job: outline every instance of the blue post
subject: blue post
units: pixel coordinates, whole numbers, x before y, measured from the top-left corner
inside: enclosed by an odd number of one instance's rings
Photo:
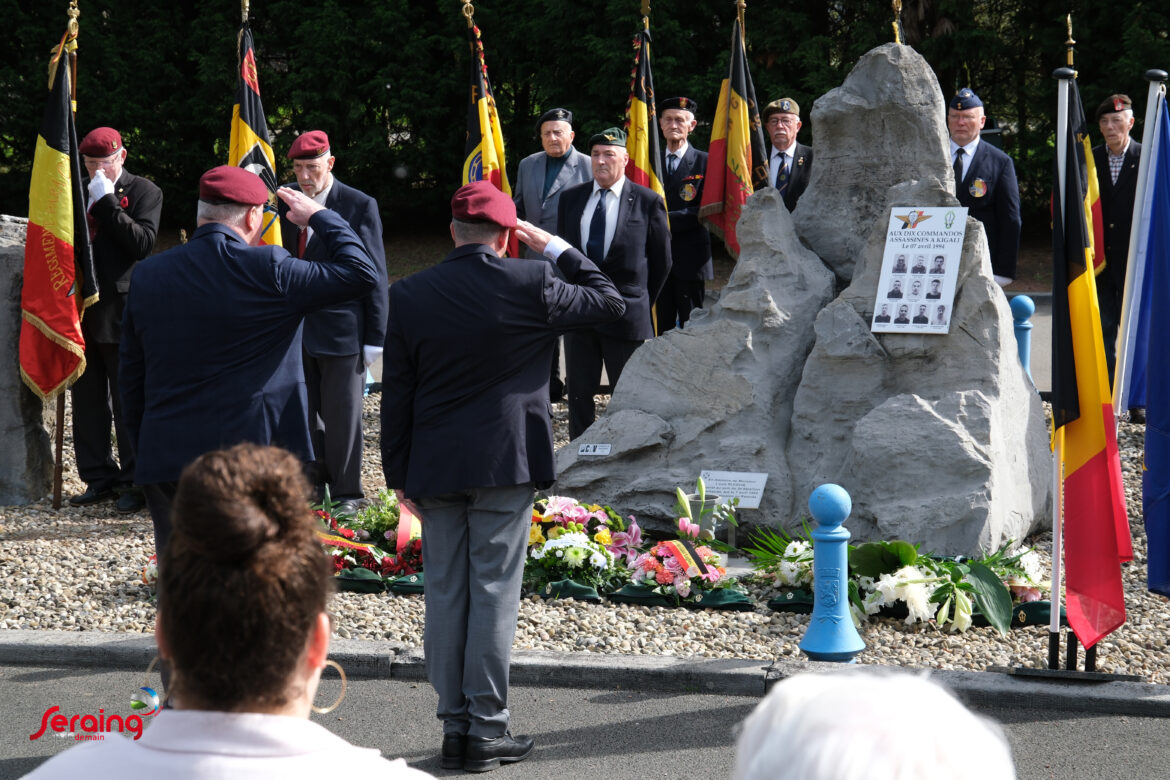
[[[1010,302],[1010,306],[1014,321],[1014,330],[1016,338],[1019,358],[1027,375],[1031,380],[1030,363],[1031,333],[1033,325],[1028,321],[1035,311],[1035,303],[1028,295],[1015,295]]]
[[[809,499],[809,509],[818,526],[811,533],[814,544],[814,606],[809,625],[799,647],[811,660],[851,663],[856,655],[866,648],[855,627],[849,611],[848,590],[847,542],[852,534],[841,525],[851,512],[851,498],[843,488],[834,484],[824,484],[815,489]]]

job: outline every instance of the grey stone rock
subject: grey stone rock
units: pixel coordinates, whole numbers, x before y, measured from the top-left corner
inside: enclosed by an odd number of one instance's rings
[[[558,452],[559,479],[554,491],[592,500],[607,500],[651,527],[670,522],[675,486],[689,489],[703,469],[770,473],[761,516],[788,517],[793,501],[785,455],[792,400],[804,360],[812,344],[812,326],[817,313],[834,294],[834,277],[819,259],[796,239],[791,216],[783,207],[776,190],[768,188],[749,198],[740,221],[741,257],[719,300],[681,329],[642,344],[626,366],[605,414],[575,442]],[[611,443],[611,454],[603,458],[577,455],[579,443]]]
[[[27,218],[17,217],[0,214],[0,247],[17,246],[23,250],[25,244],[27,229]]]
[[[41,499],[51,490],[53,463],[49,439],[43,423],[44,403],[22,382],[19,364],[19,342],[21,322],[21,293],[23,277],[24,250],[23,237],[18,246],[11,242],[0,246],[0,342],[5,370],[0,371],[0,505],[26,504]]]
[[[799,235],[844,282],[851,278],[856,260],[864,246],[874,219],[880,216],[888,188],[900,182],[935,175],[953,190],[953,173],[946,163],[948,152],[945,100],[934,72],[924,58],[910,47],[891,43],[875,48],[861,58],[841,86],[816,99],[812,109],[814,161],[809,186],[798,203],[794,215]]]
[[[857,539],[904,538],[934,552],[958,555],[994,548],[1007,539],[1021,539],[1049,515],[1050,460],[1043,409],[1037,392],[1019,364],[1008,300],[992,279],[985,235],[979,222],[968,219],[950,332],[946,335],[871,334],[868,325],[873,312],[887,217],[881,217],[874,226],[850,286],[816,318],[816,344],[807,361],[794,404],[793,431],[788,455],[796,492],[805,495],[822,482],[840,483],[853,498],[853,512],[846,524]],[[900,206],[956,205],[948,186],[933,178],[892,187],[881,214]]]

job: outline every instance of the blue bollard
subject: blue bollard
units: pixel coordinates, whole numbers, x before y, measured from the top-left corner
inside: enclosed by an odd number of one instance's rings
[[[1028,321],[1035,311],[1035,303],[1028,295],[1015,295],[1010,302],[1010,306],[1014,321],[1014,330],[1016,338],[1019,358],[1027,376],[1031,379],[1030,364],[1031,332],[1033,325]]]
[[[851,511],[851,498],[843,488],[835,484],[824,484],[815,489],[809,499],[809,509],[818,526],[811,533],[814,544],[814,606],[809,625],[798,647],[812,660],[848,663],[853,662],[856,655],[866,648],[854,625],[849,612],[848,587],[847,543],[851,536],[850,532],[841,526]]]

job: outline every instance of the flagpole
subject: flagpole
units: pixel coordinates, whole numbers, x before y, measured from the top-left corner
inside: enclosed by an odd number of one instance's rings
[[[1053,462],[1052,575],[1051,579],[1050,618],[1048,652],[1048,669],[1059,669],[1061,597],[1063,541],[1063,466],[1064,426],[1054,431]],[[1056,145],[1058,182],[1057,203],[1062,212],[1061,226],[1069,216],[1063,213],[1065,204],[1069,87],[1075,72],[1071,67],[1072,53],[1071,22],[1070,20],[1069,55],[1070,67],[1057,69],[1053,74],[1058,80],[1058,108]],[[1054,258],[1054,262],[1063,262],[1062,258]]]
[[[737,0],[736,4],[737,12],[737,17],[739,22],[741,37],[741,41],[746,48],[745,14],[746,6],[745,0]]]
[[[1161,117],[1161,101],[1165,99],[1166,81],[1169,75],[1164,71],[1155,69],[1146,72],[1145,77],[1149,84],[1147,103],[1142,140],[1143,153],[1140,158],[1129,240],[1129,249],[1119,328],[1113,394],[1115,421],[1119,424],[1122,411],[1128,412],[1128,399],[1132,382],[1133,340],[1137,327],[1137,317],[1140,306],[1134,306],[1134,297],[1142,288],[1146,265],[1145,242],[1141,231],[1148,228],[1147,213],[1147,192],[1150,170],[1155,162],[1153,152],[1156,127]]]

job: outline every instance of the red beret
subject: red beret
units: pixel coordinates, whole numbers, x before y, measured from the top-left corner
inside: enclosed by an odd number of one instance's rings
[[[327,135],[324,131],[316,130],[303,133],[295,139],[287,154],[288,159],[312,159],[325,155],[330,149],[330,143]]]
[[[118,131],[110,127],[98,127],[91,131],[84,137],[79,146],[80,153],[86,156],[104,158],[109,157],[123,148],[122,139]]]
[[[461,222],[490,222],[506,228],[516,227],[517,217],[515,205],[511,198],[495,187],[489,180],[479,180],[463,186],[453,195],[451,206],[453,218]]]
[[[236,166],[222,165],[207,171],[201,178],[199,184],[199,199],[209,203],[219,204],[231,202],[252,206],[268,203],[269,191],[259,176],[245,169]]]

